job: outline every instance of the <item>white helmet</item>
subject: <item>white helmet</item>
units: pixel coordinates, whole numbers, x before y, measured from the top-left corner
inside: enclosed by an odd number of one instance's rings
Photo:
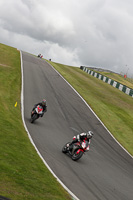
[[[93,135],[93,132],[92,131],[88,131],[87,136],[87,138],[91,139]]]

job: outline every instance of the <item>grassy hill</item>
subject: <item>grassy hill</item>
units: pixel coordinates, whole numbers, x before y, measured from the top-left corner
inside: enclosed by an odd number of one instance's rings
[[[133,98],[115,88],[108,84],[88,74],[80,69],[76,67],[72,67],[65,65],[48,61],[51,65],[53,65],[55,69],[59,71],[64,77],[79,93],[86,101],[88,104],[98,116],[108,129],[121,144],[129,152],[133,155]],[[118,77],[114,75],[116,80],[118,81]],[[113,78],[113,74],[112,77],[110,78]]]
[[[17,49],[1,44],[0,45],[0,111],[0,128],[1,126],[0,136],[0,195],[7,197],[13,200],[47,200],[51,199],[58,200],[71,199],[70,197],[56,180],[45,166],[37,154],[34,148],[30,142],[26,132],[25,131],[21,118],[20,96],[21,88],[21,80],[20,57],[20,53]],[[133,98],[129,96],[108,84],[105,83],[89,75],[76,67],[72,67],[52,62],[50,62],[80,94],[87,102],[111,132],[122,145],[133,155]],[[17,107],[14,106],[17,101]]]
[[[13,200],[52,200],[50,199],[59,200],[64,200],[71,199],[67,192],[65,191],[52,175],[46,167],[36,152],[34,148],[30,142],[22,123],[21,114],[20,96],[21,90],[21,76],[20,57],[20,53],[17,49],[1,44],[0,45],[0,108],[0,166],[0,196],[8,197]],[[17,101],[17,107],[14,106]]]

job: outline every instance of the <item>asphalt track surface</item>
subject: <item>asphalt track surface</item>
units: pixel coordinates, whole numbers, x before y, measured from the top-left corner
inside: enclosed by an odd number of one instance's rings
[[[133,200],[133,158],[125,152],[117,143],[99,121],[89,108],[79,96],[64,80],[51,66],[42,59],[23,52],[22,51],[24,82],[24,117],[26,125],[34,142],[40,153],[44,159],[59,179],[81,200]],[[77,134],[91,129],[94,133],[94,136],[91,142],[90,149],[79,161],[72,161],[70,157],[62,153],[62,148],[65,143],[72,140],[72,137]],[[30,124],[30,113],[33,105],[41,101],[44,97],[47,101],[47,111],[43,118],[39,118],[34,124]]]

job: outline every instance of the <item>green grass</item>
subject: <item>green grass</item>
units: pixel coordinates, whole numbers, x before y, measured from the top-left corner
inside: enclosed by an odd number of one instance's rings
[[[14,48],[1,44],[0,45],[0,112],[0,153],[0,195],[16,200],[47,200],[52,199],[56,200],[70,199],[70,197],[67,193],[56,180],[45,166],[37,154],[34,148],[30,142],[26,132],[25,131],[21,118],[20,98],[21,86],[20,52]],[[76,67],[72,67],[56,63],[50,62],[70,83],[83,97],[111,132],[122,145],[133,155],[133,98],[113,87],[89,75]],[[14,106],[17,100],[18,104],[17,107]]]
[[[53,176],[46,167],[36,152],[34,148],[30,142],[22,123],[21,114],[20,96],[21,90],[21,76],[20,57],[20,53],[17,49],[1,44],[0,45],[0,108],[0,129],[1,127],[0,136],[0,195],[7,197],[13,200],[56,200],[71,199],[67,192],[66,192]],[[14,106],[17,101],[18,103],[17,107]]]
[[[64,77],[79,93],[86,101],[98,116],[108,129],[114,136],[129,152],[129,153],[133,155],[133,98],[115,88],[108,84],[88,74],[80,69],[76,67],[72,67],[65,65],[48,61],[53,67],[61,73]],[[116,78],[117,80],[117,76],[115,76]]]

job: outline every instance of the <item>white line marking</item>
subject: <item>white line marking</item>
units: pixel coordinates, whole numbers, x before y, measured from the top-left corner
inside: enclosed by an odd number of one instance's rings
[[[23,87],[24,89],[23,85],[24,87],[23,74],[23,62],[22,57],[22,53],[20,50],[21,65],[21,71],[22,81],[21,85],[22,83],[21,90],[21,108],[22,120],[26,131],[31,142],[38,154],[42,160],[43,162],[52,174],[63,187],[72,197],[74,200],[80,200],[64,185],[63,183],[55,174],[46,162],[38,150],[32,139],[28,130],[26,124],[24,120],[24,95],[23,91],[24,93],[23,89],[24,91]]]
[[[131,156],[132,159],[133,157],[121,144],[120,144],[112,134],[106,127],[103,123],[98,117],[95,113],[83,98],[69,83],[70,82],[66,81],[64,77],[54,68],[51,64],[47,62],[58,74],[62,77],[73,90],[77,93],[87,106],[88,108],[89,106],[89,108],[99,121],[104,127],[113,138],[121,147],[125,152],[126,150],[126,153],[130,156]]]

